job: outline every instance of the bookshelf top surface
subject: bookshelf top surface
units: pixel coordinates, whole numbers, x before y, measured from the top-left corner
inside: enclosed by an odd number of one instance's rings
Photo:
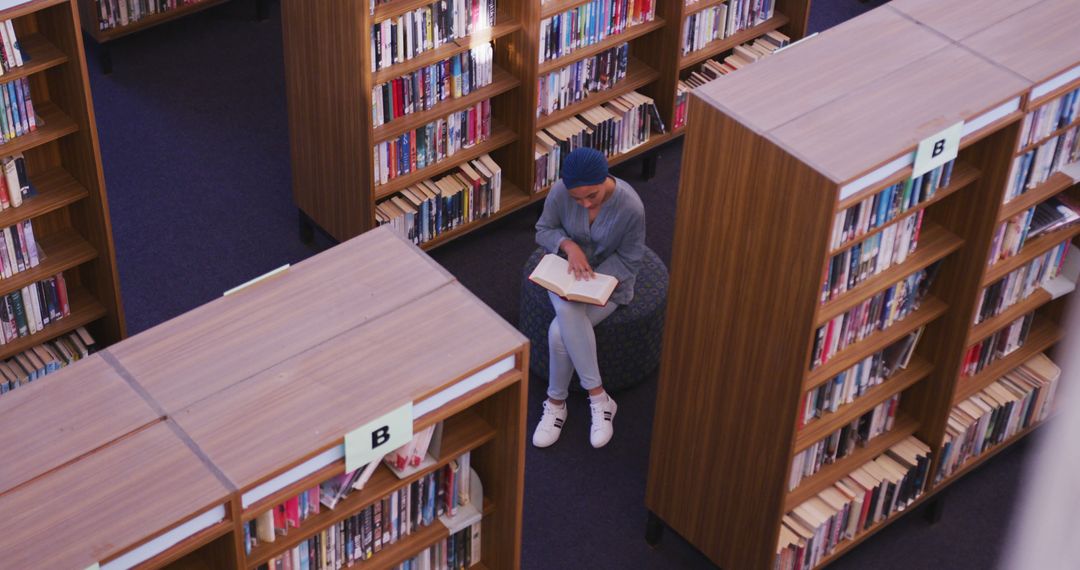
[[[891,9],[879,8],[840,24],[796,46],[764,59],[733,74],[694,90],[695,94],[759,133],[770,131],[869,83],[876,81],[889,74],[948,45],[948,40]]]
[[[185,444],[162,422],[140,431],[5,495],[0,496],[0,512],[22,515],[0,517],[0,558],[9,568],[84,568],[120,553],[168,529],[191,514],[225,501],[229,493]]]
[[[158,416],[142,398],[98,355],[92,356],[0,397],[0,433],[5,434],[0,440],[0,455],[3,459],[0,469],[0,494],[84,455],[139,428],[158,420]]]
[[[222,297],[128,339],[108,349],[167,413],[175,412],[216,393],[364,323],[375,320],[453,280],[452,276],[412,246],[385,229],[365,233],[308,259],[275,276],[226,297]]]
[[[1080,63],[1080,3],[1075,0],[1044,0],[1021,12],[963,40],[962,44],[1033,82],[1040,83]]]
[[[836,183],[848,181],[890,160],[915,149],[920,141],[960,121],[972,119],[1027,90],[1031,83],[958,46],[948,46],[897,70],[870,85],[853,91],[770,132],[769,137]]]
[[[405,404],[416,401],[523,348],[526,339],[459,284],[451,283],[423,296],[387,316],[341,334],[304,353],[295,356],[174,415],[177,422],[238,488],[244,489],[342,441],[343,435]]]
[[[1044,0],[967,0],[963,2],[952,2],[937,0],[894,0],[888,5],[922,24],[938,31],[955,42],[985,29]]]

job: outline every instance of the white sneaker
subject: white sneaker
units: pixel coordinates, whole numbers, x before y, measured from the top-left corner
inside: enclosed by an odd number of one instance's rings
[[[593,402],[590,398],[591,425],[590,442],[594,448],[600,448],[607,444],[613,436],[613,420],[617,410],[617,406],[613,399],[608,395],[606,400],[597,402]]]
[[[561,430],[565,422],[567,415],[567,408],[565,404],[561,407],[553,405],[546,399],[543,403],[543,414],[533,434],[533,445],[540,448],[544,448],[550,446],[556,442],[561,434]]]

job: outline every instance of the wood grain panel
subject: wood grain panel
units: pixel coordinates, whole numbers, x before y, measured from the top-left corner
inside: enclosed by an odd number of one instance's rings
[[[356,327],[388,313],[450,282],[452,277],[442,269],[415,254],[415,248],[395,236],[389,229],[375,230],[308,259],[273,278],[229,296],[218,299],[153,328],[111,348],[111,352],[165,410],[175,412]]]
[[[174,415],[177,422],[238,488],[244,489],[343,441],[344,434],[395,408],[463,378],[481,366],[496,362],[522,345],[522,336],[492,314],[477,310],[476,302],[459,284],[446,285],[376,321],[346,331],[222,391]],[[468,341],[450,343],[446,330],[470,330]],[[237,409],[258,410],[238,418]]]
[[[945,47],[947,40],[890,10],[873,10],[827,30],[800,45],[798,50],[788,50],[774,57],[766,58],[727,77],[725,81],[712,82],[695,91],[754,130],[761,132],[773,129],[862,86],[870,84],[909,64]],[[791,86],[799,86],[799,97],[791,97]]]
[[[1041,83],[1075,66],[1080,60],[1080,42],[1075,41],[1080,33],[1080,4],[1072,0],[1044,0],[1007,18],[992,26],[961,41],[963,45],[1035,83]]]
[[[938,0],[894,0],[887,5],[900,13],[904,14],[921,24],[937,31],[954,41],[958,41],[993,26],[1002,21],[1030,8],[1042,0],[979,0],[968,2],[942,2]]]
[[[1029,83],[962,48],[948,47],[898,70],[873,85],[850,93],[772,131],[771,135],[835,182],[849,181],[905,153],[912,152],[920,141],[959,121],[971,119],[1026,90]]]
[[[30,384],[26,385],[0,397],[0,432],[8,435],[0,440],[0,456],[5,458],[0,469],[0,494],[5,493],[32,479],[77,459],[110,442],[157,421],[159,417],[100,356],[94,355]]]
[[[784,479],[789,466],[793,431],[775,427],[791,425],[800,396],[802,370],[808,354],[800,350],[785,350],[779,358],[772,347],[803,347],[811,326],[833,204],[819,197],[830,193],[828,182],[694,94],[689,102],[694,119],[687,128],[656,413],[653,432],[646,506],[719,565],[731,568],[763,568],[770,564],[783,503]],[[761,263],[769,259],[788,259],[790,264]],[[746,326],[716,328],[716,323],[737,323]],[[770,228],[766,231],[750,231],[746,228]]]
[[[44,94],[59,111],[76,124],[77,132],[59,139],[54,146],[59,163],[77,183],[87,190],[89,198],[72,204],[63,211],[70,225],[99,252],[97,258],[67,275],[68,280],[84,287],[104,310],[104,317],[92,323],[89,329],[102,346],[108,346],[126,336],[126,327],[119,286],[107,196],[100,156],[100,148],[87,74],[85,55],[78,15],[74,2],[67,2],[36,14],[38,30],[54,46],[68,57],[68,62],[33,76],[32,89],[35,100]]]
[[[75,463],[0,497],[0,510],[9,513],[35,513],[29,517],[3,517],[0,521],[0,556],[14,568],[83,568],[121,553],[196,513],[226,501],[228,492],[189,449],[164,423],[158,423]],[[80,538],[72,541],[55,541],[55,535],[60,529]],[[25,548],[29,544],[50,544],[50,548]]]
[[[370,96],[368,74],[361,72],[371,68],[364,55],[369,48],[369,29],[363,24],[368,5],[361,2],[311,2],[304,0],[282,0],[281,8],[294,201],[301,210],[338,241],[344,241],[370,228],[374,220],[373,209],[369,107],[365,103]]]

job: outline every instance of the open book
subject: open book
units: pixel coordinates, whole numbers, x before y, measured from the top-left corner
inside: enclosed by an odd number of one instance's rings
[[[606,304],[610,296],[618,284],[618,280],[612,276],[597,273],[590,280],[576,280],[573,274],[568,272],[568,261],[555,254],[546,254],[531,274],[529,279],[568,300],[589,303],[602,306]]]

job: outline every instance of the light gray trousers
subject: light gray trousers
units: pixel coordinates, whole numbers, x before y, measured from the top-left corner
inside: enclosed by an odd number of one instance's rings
[[[549,291],[549,297],[555,309],[556,315],[549,328],[548,336],[549,346],[549,384],[547,392],[548,397],[555,400],[567,400],[572,373],[576,370],[582,386],[586,390],[597,388],[602,386],[598,365],[595,335],[593,327],[613,313],[619,305],[610,301],[604,306],[568,301]]]

